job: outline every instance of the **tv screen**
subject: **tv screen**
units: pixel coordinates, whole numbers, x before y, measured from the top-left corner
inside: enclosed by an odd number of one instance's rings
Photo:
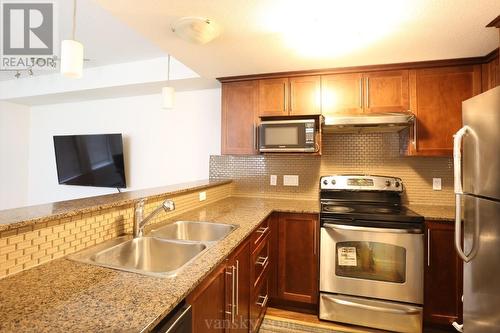
[[[59,184],[90,186],[102,187],[125,188],[126,185],[122,138],[122,134],[101,134],[97,135],[75,135],[53,136],[55,150],[57,171]]]

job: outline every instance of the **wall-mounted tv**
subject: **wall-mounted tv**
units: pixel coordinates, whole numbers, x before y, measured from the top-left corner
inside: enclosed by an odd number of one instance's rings
[[[59,184],[88,186],[120,188],[126,188],[122,134],[99,134],[97,135],[73,135],[53,136],[55,152],[57,171]]]

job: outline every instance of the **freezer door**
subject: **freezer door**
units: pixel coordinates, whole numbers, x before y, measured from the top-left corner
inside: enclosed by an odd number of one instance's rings
[[[463,138],[463,180],[464,192],[485,197],[500,199],[500,86],[499,86],[463,102],[463,124],[471,129]]]
[[[499,281],[500,275],[500,202],[478,198],[468,195],[464,197],[464,249],[467,254],[473,247],[473,243],[476,242],[477,252],[469,263],[464,263],[464,302],[463,306],[464,328],[464,333],[498,333],[500,326],[500,285]]]

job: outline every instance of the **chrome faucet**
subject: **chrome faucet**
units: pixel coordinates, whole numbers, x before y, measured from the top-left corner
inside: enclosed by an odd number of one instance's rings
[[[135,204],[134,218],[133,235],[134,238],[142,237],[144,232],[144,228],[147,223],[155,216],[163,210],[167,212],[175,210],[175,204],[173,200],[168,199],[163,202],[161,206],[157,208],[150,214],[144,218],[144,211],[145,199],[142,199]]]

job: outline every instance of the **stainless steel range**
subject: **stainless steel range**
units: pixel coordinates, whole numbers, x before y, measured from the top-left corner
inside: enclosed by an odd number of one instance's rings
[[[321,213],[320,294],[320,319],[347,323],[400,332],[422,332],[423,277],[424,235],[423,217],[402,206],[401,201],[403,186],[401,179],[392,177],[357,175],[322,176],[320,186]]]

